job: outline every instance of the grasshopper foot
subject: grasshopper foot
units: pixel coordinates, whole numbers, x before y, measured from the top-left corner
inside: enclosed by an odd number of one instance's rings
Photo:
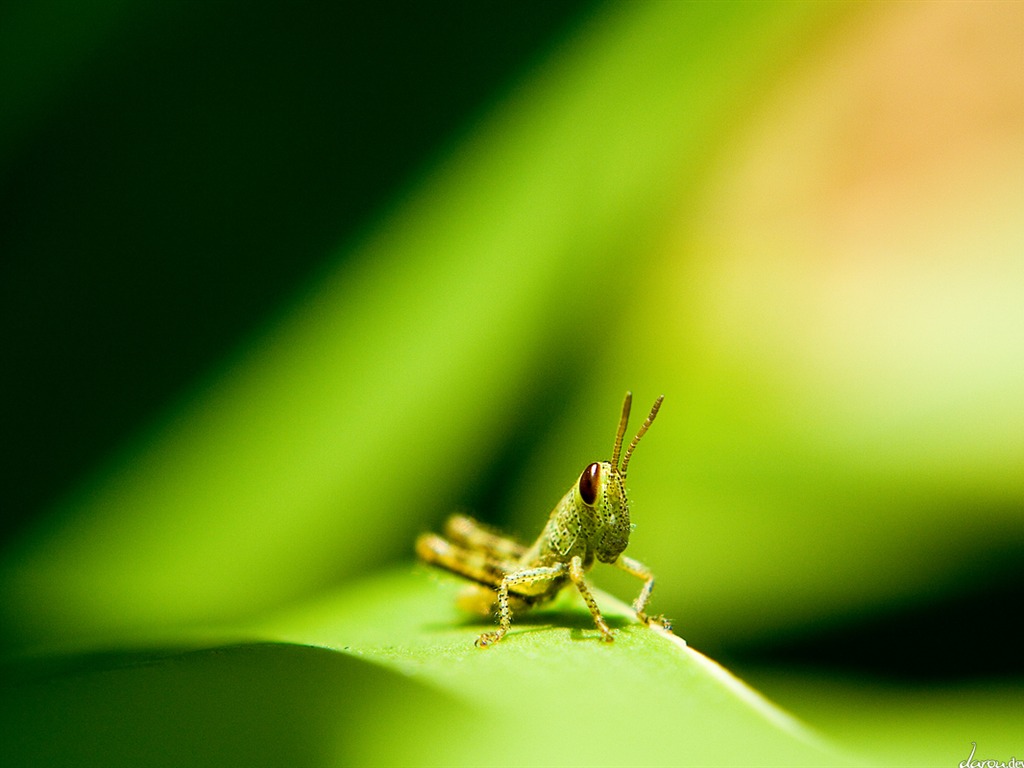
[[[504,633],[497,631],[482,633],[475,642],[476,647],[481,648],[486,648],[498,642],[502,638]]]
[[[637,618],[644,624],[648,626],[655,625],[659,626],[668,631],[672,631],[672,621],[663,615],[649,616],[645,613],[638,611],[637,614]]]

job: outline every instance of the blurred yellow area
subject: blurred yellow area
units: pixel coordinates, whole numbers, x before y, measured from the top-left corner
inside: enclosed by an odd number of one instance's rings
[[[662,244],[664,263],[633,311],[634,328],[623,334],[612,369],[643,366],[638,387],[668,389],[667,418],[634,475],[647,492],[637,536],[669,585],[694,585],[678,595],[679,613],[721,633],[771,632],[786,623],[943,589],[961,576],[985,571],[987,549],[1021,539],[1024,512],[1024,238],[1024,12],[1014,4],[948,4],[873,6],[762,93],[733,135],[717,150],[700,190],[677,212],[677,224]]]

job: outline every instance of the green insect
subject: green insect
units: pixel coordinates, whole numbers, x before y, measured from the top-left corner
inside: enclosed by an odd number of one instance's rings
[[[540,536],[529,548],[465,515],[453,515],[447,521],[443,536],[430,533],[421,535],[415,544],[419,558],[475,582],[460,598],[460,606],[488,616],[497,600],[499,620],[498,630],[481,634],[475,644],[483,649],[501,640],[510,630],[512,611],[530,608],[554,598],[570,581],[580,592],[604,640],[611,642],[614,638],[583,576],[596,560],[614,565],[645,582],[632,608],[643,623],[657,622],[668,629],[668,623],[663,617],[649,617],[645,612],[655,581],[649,567],[622,554],[627,547],[632,528],[626,486],[627,467],[634,450],[655,419],[664,398],[660,396],[623,455],[622,446],[631,407],[632,394],[626,393],[610,461],[591,462],[554,508]]]

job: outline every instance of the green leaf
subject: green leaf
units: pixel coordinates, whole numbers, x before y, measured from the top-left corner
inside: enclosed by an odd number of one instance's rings
[[[468,707],[447,695],[346,654],[297,644],[249,643],[198,650],[125,652],[114,654],[87,654],[19,665],[6,671],[18,678],[0,690],[0,749],[7,765],[229,766],[437,764],[438,760],[420,759],[420,741],[434,737],[442,723],[468,719]],[[394,738],[399,723],[403,737]]]
[[[487,754],[498,762],[524,764],[704,764],[843,764],[843,758],[827,749],[810,731],[672,633],[639,625],[628,606],[599,591],[598,600],[617,637],[611,645],[602,640],[578,594],[566,589],[550,608],[514,617],[513,630],[498,644],[482,651],[473,644],[480,632],[493,627],[493,620],[467,617],[455,607],[455,597],[465,582],[419,569],[386,574],[283,618],[279,636],[345,650],[435,685],[486,712],[488,716],[461,754],[470,763],[473,755]]]
[[[95,759],[107,764],[389,764],[730,765],[845,765],[853,762],[829,747],[804,726],[671,633],[638,625],[627,606],[600,592],[597,596],[616,635],[615,643],[602,642],[581,600],[567,590],[551,608],[517,617],[504,641],[483,651],[473,641],[492,622],[468,619],[453,606],[461,581],[418,568],[387,573],[247,630],[250,640],[212,649],[63,656],[10,666],[0,703],[2,751],[37,762],[81,765]]]

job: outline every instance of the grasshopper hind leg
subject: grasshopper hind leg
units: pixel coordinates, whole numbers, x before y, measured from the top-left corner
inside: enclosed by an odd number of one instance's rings
[[[489,552],[469,548],[432,533],[425,533],[418,538],[416,544],[416,552],[419,558],[427,563],[444,569],[495,590],[507,575],[515,569],[515,563],[495,558]]]
[[[480,522],[466,515],[456,514],[449,517],[445,524],[444,533],[450,541],[466,549],[484,554],[498,561],[518,560],[526,553],[526,547],[515,540]]]
[[[455,541],[427,532],[417,539],[416,550],[418,557],[425,562],[476,582],[467,585],[458,595],[456,603],[464,611],[482,616],[492,616],[498,600],[498,590],[503,579],[517,569],[517,564],[513,561],[496,557],[494,547],[481,548],[468,546],[476,532],[482,532],[489,536],[494,535],[482,528],[469,527],[461,521],[475,524],[470,518],[456,516],[461,520],[455,527],[450,520],[445,532]],[[519,611],[530,607],[533,603],[511,593],[507,598],[510,610]]]

